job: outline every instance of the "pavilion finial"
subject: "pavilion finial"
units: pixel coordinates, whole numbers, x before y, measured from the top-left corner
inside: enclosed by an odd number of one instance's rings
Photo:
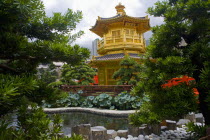
[[[125,6],[121,4],[121,2],[114,8],[117,10],[117,14],[124,15],[126,14],[125,10],[124,12]]]

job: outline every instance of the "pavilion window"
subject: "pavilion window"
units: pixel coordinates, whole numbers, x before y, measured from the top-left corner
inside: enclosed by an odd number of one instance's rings
[[[135,35],[134,34],[134,30],[126,29],[126,35],[131,36]]]
[[[116,37],[114,38],[120,37],[120,30],[115,30],[117,31],[112,31],[112,37]]]

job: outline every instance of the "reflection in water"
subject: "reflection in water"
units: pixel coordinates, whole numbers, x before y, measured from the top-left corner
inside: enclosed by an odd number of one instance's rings
[[[72,112],[70,113],[62,113],[61,116],[63,119],[64,120],[63,125],[63,130],[65,135],[69,135],[71,131],[71,127],[76,126],[74,125],[85,124],[91,124],[91,126],[103,126],[108,129],[112,129],[117,130],[121,129],[122,130],[128,129],[128,119],[126,118],[122,118],[110,117],[98,115],[88,113]]]

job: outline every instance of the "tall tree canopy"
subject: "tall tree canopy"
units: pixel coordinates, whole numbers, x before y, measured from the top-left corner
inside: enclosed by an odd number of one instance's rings
[[[44,10],[44,6],[42,0],[1,0],[0,3],[0,71],[0,116],[6,114],[19,106],[21,98],[26,97],[31,101],[40,103],[42,99],[49,100],[55,100],[55,98],[61,95],[61,92],[46,86],[47,85],[35,77],[36,69],[39,64],[49,64],[55,61],[64,62],[68,64],[75,65],[89,57],[89,50],[76,45],[72,46],[70,45],[76,38],[81,36],[84,33],[81,31],[75,34],[70,33],[76,28],[76,24],[82,19],[82,14],[80,11],[74,12],[69,9],[63,14],[54,12],[52,17],[47,17]]]
[[[146,106],[160,118],[158,119],[167,119],[181,116],[196,109],[196,104],[195,97],[192,88],[195,87],[199,90],[199,110],[203,113],[206,125],[210,125],[210,52],[210,11],[210,0],[166,0],[157,2],[154,7],[148,9],[148,13],[154,16],[164,18],[164,24],[152,28],[153,33],[154,33],[151,39],[151,45],[147,49],[146,57],[141,74],[141,79],[134,91],[140,95],[144,93],[149,95],[150,99],[149,105]],[[184,83],[170,88],[162,88],[161,85],[166,83],[166,80],[170,80],[172,78],[181,77],[185,75],[195,78],[196,84],[188,85]]]
[[[67,10],[65,14],[57,13],[53,13],[53,17],[47,17],[44,10],[44,6],[41,0],[1,0],[0,3],[0,33],[0,73],[11,73],[15,74],[26,73],[32,73],[40,63],[48,63],[52,61],[62,61],[68,63],[75,64],[79,62],[83,59],[88,58],[89,54],[88,49],[77,46],[70,46],[69,44],[77,38],[81,36],[84,33],[81,31],[75,34],[71,34],[71,31],[75,29],[77,24],[82,18],[82,14],[80,11],[74,12],[70,9]]]

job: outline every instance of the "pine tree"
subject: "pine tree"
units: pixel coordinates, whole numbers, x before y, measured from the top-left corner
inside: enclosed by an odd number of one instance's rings
[[[62,71],[62,77],[61,81],[65,84],[74,85],[89,85],[89,84],[94,82],[93,79],[94,75],[96,75],[96,71],[92,68],[86,63],[81,63],[81,64],[74,66],[68,65],[64,65]]]
[[[126,55],[125,57],[120,63],[121,68],[118,71],[114,72],[113,76],[111,76],[115,79],[119,79],[118,80],[117,84],[120,85],[126,84],[127,85],[135,85],[137,82],[139,78],[138,75],[139,68],[139,64],[136,61],[136,60]]]

